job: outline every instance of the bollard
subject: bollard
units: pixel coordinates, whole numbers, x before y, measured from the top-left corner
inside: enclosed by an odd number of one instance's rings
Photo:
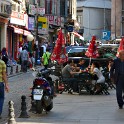
[[[26,101],[26,96],[23,95],[21,98],[22,99],[21,108],[21,113],[19,117],[20,118],[29,118],[29,116],[27,112],[26,102],[25,99]]]
[[[18,64],[16,67],[16,73],[20,72],[18,70]]]
[[[9,101],[8,105],[9,103],[9,109],[8,122],[7,124],[17,124],[15,120],[14,107],[13,108],[14,102],[13,101]]]
[[[13,73],[13,66],[11,66],[10,73],[11,76]]]

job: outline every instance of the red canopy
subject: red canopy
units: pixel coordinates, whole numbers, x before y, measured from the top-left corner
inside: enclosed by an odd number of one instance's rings
[[[88,49],[85,54],[86,56],[91,58],[95,58],[99,57],[99,56],[96,44],[96,36],[92,36],[92,41],[91,39],[90,44],[88,48]]]
[[[61,29],[60,29],[58,33],[58,37],[56,41],[56,42],[53,52],[51,56],[51,59],[52,61],[55,60],[60,64],[67,62],[67,59],[65,45],[65,39]]]
[[[123,50],[124,50],[124,37],[123,37],[120,42],[120,43],[116,56],[119,57],[119,52]]]

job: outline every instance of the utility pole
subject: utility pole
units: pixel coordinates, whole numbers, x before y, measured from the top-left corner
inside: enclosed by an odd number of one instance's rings
[[[115,40],[116,38],[116,0],[115,1]]]
[[[35,58],[35,64],[37,64],[37,61],[39,52],[38,39],[38,3],[36,1],[35,9],[36,7],[36,11],[35,20],[36,23],[35,32],[36,30],[35,35],[36,35],[35,38],[36,49]]]
[[[106,29],[106,0],[104,0],[104,32]]]

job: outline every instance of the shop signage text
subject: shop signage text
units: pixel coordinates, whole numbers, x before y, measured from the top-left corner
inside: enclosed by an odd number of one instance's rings
[[[20,25],[25,26],[24,15],[24,14],[13,11],[11,15],[10,22],[10,23]]]
[[[28,20],[28,30],[34,30],[35,22],[35,21],[34,17],[29,17]]]
[[[48,23],[52,25],[60,26],[63,25],[64,18],[59,16],[50,15],[46,15],[47,19],[48,19]],[[61,23],[62,23],[62,24],[61,25]]]
[[[48,22],[46,17],[38,17],[38,34],[48,34]]]
[[[40,15],[44,15],[45,13],[45,8],[39,8],[41,7],[36,8],[35,5],[29,5],[29,9],[28,14],[31,15],[35,15],[37,13]]]

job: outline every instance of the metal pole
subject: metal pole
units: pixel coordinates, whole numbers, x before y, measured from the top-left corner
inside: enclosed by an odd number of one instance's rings
[[[35,28],[36,32],[36,37],[35,35],[36,39],[36,43],[35,41],[36,45],[36,49],[35,58],[35,62],[37,65],[38,53],[39,51],[38,46],[38,3],[36,3],[36,14],[35,18],[36,22],[36,30]]]
[[[106,28],[106,14],[105,11],[106,13],[105,8],[106,10],[105,6],[106,8],[105,4],[106,5],[105,1],[107,0],[104,0],[104,32]]]
[[[116,0],[115,1],[115,41],[116,39]]]

